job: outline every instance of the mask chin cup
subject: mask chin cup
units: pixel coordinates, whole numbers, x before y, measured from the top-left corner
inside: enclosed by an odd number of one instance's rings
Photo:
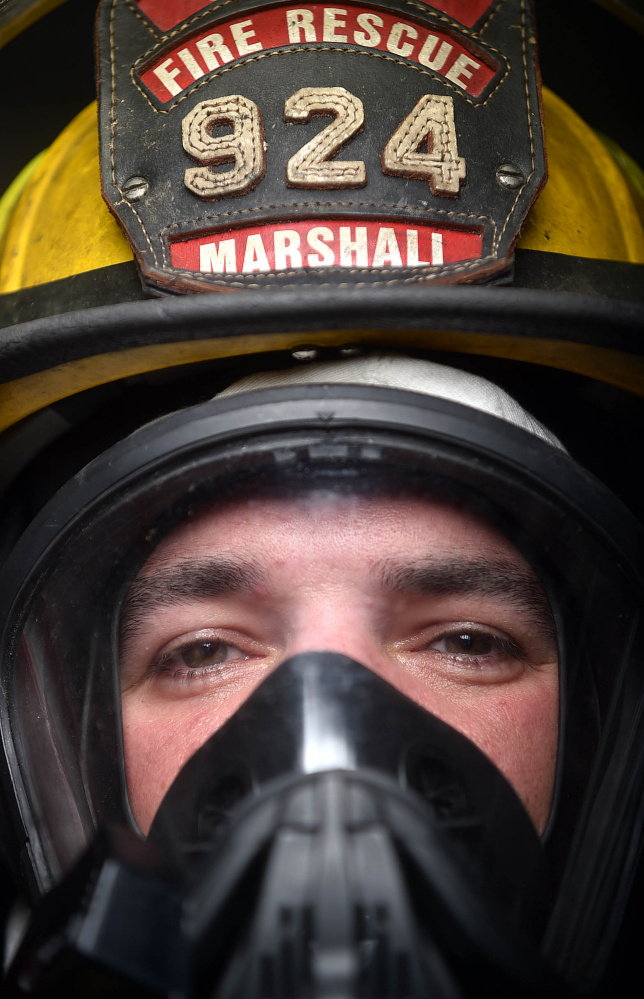
[[[332,652],[310,652],[289,659],[267,678],[240,709],[185,765],[162,802],[148,839],[182,867],[186,888],[184,927],[200,992],[223,999],[241,996],[421,996],[456,997],[480,993],[481,977],[501,995],[559,993],[535,947],[548,911],[548,877],[541,842],[520,800],[500,772],[470,741],[353,660]]]

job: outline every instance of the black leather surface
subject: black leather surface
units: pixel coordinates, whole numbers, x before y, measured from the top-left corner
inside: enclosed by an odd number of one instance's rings
[[[170,37],[155,37],[149,24],[123,0],[106,0],[99,13],[101,163],[105,194],[135,249],[146,279],[170,290],[196,290],[195,277],[205,286],[242,288],[264,286],[287,287],[299,282],[321,284],[487,280],[507,268],[519,227],[544,178],[545,171],[534,59],[534,38],[529,0],[499,0],[471,31],[415,0],[388,0],[387,5],[364,5],[390,11],[402,20],[449,33],[499,68],[479,97],[473,98],[447,79],[407,59],[348,43],[289,46],[238,59],[203,77],[165,106],[145,92],[131,67],[144,64],[180,37],[233,18],[246,19],[263,6],[251,0],[228,0],[213,4]],[[167,237],[178,233],[229,230],[236,226],[289,220],[329,218],[398,220],[453,225],[483,232],[483,259],[439,267],[397,268],[325,268],[303,271],[276,271],[266,274],[199,275],[169,267]],[[195,164],[182,148],[181,121],[202,100],[239,93],[255,102],[263,112],[267,146],[267,170],[262,181],[247,194],[208,202],[196,197],[184,185],[184,171]],[[358,190],[297,190],[285,186],[285,162],[328,123],[329,118],[315,118],[302,125],[283,120],[284,101],[301,87],[342,86],[364,102],[365,128],[338,153],[338,159],[363,159],[367,169],[368,185]],[[453,98],[459,155],[466,159],[467,177],[456,198],[431,195],[427,181],[387,176],[381,170],[380,153],[396,128],[426,92]],[[495,177],[498,165],[514,162],[526,180],[519,189],[502,188]],[[149,181],[148,195],[132,205],[122,195],[123,184],[134,175]]]

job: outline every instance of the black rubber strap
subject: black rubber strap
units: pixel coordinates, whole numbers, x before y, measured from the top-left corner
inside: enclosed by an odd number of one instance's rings
[[[150,296],[141,283],[134,260],[82,273],[0,296],[0,329],[34,320],[95,307],[144,300]],[[572,293],[644,302],[644,268],[640,265],[614,261],[584,258],[532,250],[516,250],[513,287]]]
[[[585,344],[640,355],[644,325],[644,305],[570,294],[512,288],[451,286],[406,288],[396,287],[248,292],[227,295],[201,294],[104,306],[23,323],[0,332],[0,369],[5,382],[82,358],[148,345],[273,332],[299,332],[306,343],[306,334],[331,329],[431,330],[507,335],[515,339],[534,338]]]

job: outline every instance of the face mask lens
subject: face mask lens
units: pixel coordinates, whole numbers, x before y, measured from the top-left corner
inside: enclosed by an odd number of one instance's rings
[[[425,490],[417,494],[389,469],[389,488],[379,493],[359,475],[335,477],[329,464],[318,466],[320,485],[312,490],[286,486],[262,496],[260,491],[205,507],[175,527],[145,562],[131,586],[123,608],[120,659],[125,757],[132,808],[141,827],[146,831],[165,791],[184,764],[212,732],[221,727],[280,664],[299,652],[321,649],[355,658],[410,699],[462,731],[490,755],[522,794],[537,828],[545,828],[553,791],[558,721],[557,643],[547,598],[530,565],[510,541],[456,498]],[[307,765],[318,770],[353,765],[347,750],[335,747],[332,720],[321,718],[319,736]],[[495,739],[496,718],[511,689],[514,711],[501,738]],[[507,733],[530,728],[534,735],[515,745]],[[157,778],[151,791],[147,763],[154,758]],[[164,739],[159,743],[157,719],[164,719]]]
[[[224,739],[293,658],[311,652],[345,657],[410,706],[466,738],[502,775],[545,844],[554,877],[554,916],[562,924],[579,901],[561,900],[558,886],[573,876],[570,844],[585,815],[605,838],[610,832],[588,803],[606,780],[607,743],[628,729],[630,706],[619,676],[628,677],[635,646],[618,622],[629,619],[637,596],[626,571],[598,532],[586,527],[575,509],[514,465],[468,445],[414,432],[344,428],[253,433],[222,443],[167,449],[159,424],[147,431],[161,457],[150,465],[150,443],[140,437],[148,464],[97,495],[38,563],[20,622],[13,625],[6,729],[14,746],[16,787],[40,885],[46,889],[64,875],[104,822],[124,822],[146,834],[211,740]],[[215,791],[193,801],[200,828],[218,834],[269,780],[334,772],[377,771],[384,713],[364,711],[349,724],[337,705],[359,703],[353,673],[337,674],[334,704],[306,699],[306,737],[271,763],[272,771],[258,783],[256,769],[269,754],[259,742],[223,757]],[[420,749],[382,771],[439,815],[457,808],[462,790],[447,768],[427,767]],[[606,735],[621,709],[623,725]]]

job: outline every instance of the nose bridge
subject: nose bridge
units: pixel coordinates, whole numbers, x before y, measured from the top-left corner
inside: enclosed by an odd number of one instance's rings
[[[348,571],[345,576],[339,571],[326,580],[310,581],[299,586],[293,595],[289,634],[283,650],[283,661],[294,655],[311,652],[332,652],[346,656],[368,669],[429,711],[451,723],[455,721],[453,708],[437,688],[415,676],[403,667],[388,642],[392,619],[400,611],[399,601],[404,598],[400,595],[380,593],[373,587],[364,572],[354,576]]]
[[[298,587],[295,596],[288,652],[289,656],[305,651],[320,650],[343,653],[377,672],[383,656],[378,634],[378,618],[384,611],[380,601],[350,573],[346,579],[334,573],[331,578],[307,583]]]

